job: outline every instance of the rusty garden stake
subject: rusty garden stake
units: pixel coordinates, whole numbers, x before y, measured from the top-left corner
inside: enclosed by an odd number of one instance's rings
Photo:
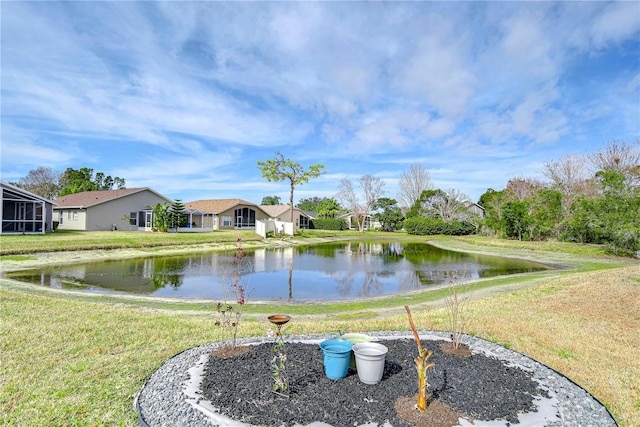
[[[427,377],[427,370],[436,364],[427,360],[432,356],[432,352],[423,347],[413,321],[410,310],[408,306],[404,306],[407,313],[410,325],[416,342],[418,347],[419,356],[413,359],[418,373],[418,382],[419,390],[418,399],[416,407],[420,412],[425,413],[427,406],[427,390],[428,386]]]

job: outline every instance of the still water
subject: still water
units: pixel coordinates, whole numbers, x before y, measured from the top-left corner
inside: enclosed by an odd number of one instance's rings
[[[244,249],[244,257],[239,264],[235,252],[206,252],[183,256],[122,260],[64,266],[11,274],[12,278],[55,288],[80,290],[96,293],[121,293],[162,297],[222,300],[231,283],[236,277],[247,292],[249,301],[289,301],[304,302],[361,299],[405,293],[451,282],[454,276],[460,281],[544,270],[550,267],[534,262],[443,250],[427,244],[374,241],[354,241],[306,246],[274,248]],[[228,300],[233,300],[233,295],[227,295]]]

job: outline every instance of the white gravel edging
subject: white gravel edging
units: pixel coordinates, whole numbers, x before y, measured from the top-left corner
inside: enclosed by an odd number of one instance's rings
[[[214,426],[251,427],[217,413],[215,405],[200,398],[198,386],[209,353],[219,347],[221,343],[210,343],[181,352],[168,360],[150,376],[134,400],[140,426]],[[604,405],[583,389],[565,376],[528,356],[476,337],[465,336],[464,341],[474,353],[481,353],[508,363],[530,373],[532,377],[551,397],[536,399],[537,411],[518,415],[519,427],[616,427],[617,423]],[[379,340],[404,338],[413,339],[411,332],[370,332],[369,335]],[[287,342],[317,343],[333,335],[307,335],[287,337]],[[435,331],[420,331],[421,340],[449,340],[450,333]],[[263,337],[238,340],[241,345],[271,343],[273,338]],[[476,422],[474,426],[495,427],[504,427],[508,425],[505,421]],[[473,426],[468,421],[461,419],[459,425],[463,427]],[[319,427],[328,424],[314,423],[308,426]]]

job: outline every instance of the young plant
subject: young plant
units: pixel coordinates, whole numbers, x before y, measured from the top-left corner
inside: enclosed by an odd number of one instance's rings
[[[469,284],[458,284],[458,273],[453,271],[452,278],[449,284],[449,293],[445,300],[447,308],[452,333],[451,338],[454,349],[459,349],[462,344],[462,339],[469,321],[470,321],[472,316],[469,309],[470,299],[468,291]]]
[[[226,342],[234,349],[237,345],[237,336],[241,319],[243,312],[243,308],[247,301],[247,292],[244,280],[244,273],[250,269],[251,264],[245,257],[240,238],[237,241],[237,246],[231,273],[226,272],[222,278],[223,292],[223,301],[217,303],[216,309],[217,317],[215,325],[221,328],[222,341]],[[229,302],[230,297],[234,299],[234,303]]]
[[[404,306],[408,316],[409,321],[418,349],[419,355],[414,360],[418,375],[418,382],[419,392],[416,407],[420,412],[425,413],[427,406],[427,387],[428,389],[427,373],[428,369],[436,365],[435,363],[427,361],[433,353],[422,346],[421,341],[414,324],[409,307],[408,306]]]
[[[271,323],[275,325],[277,329],[275,343],[273,347],[273,354],[271,362],[271,373],[274,383],[272,387],[272,391],[285,397],[289,397],[289,390],[288,377],[286,369],[286,350],[284,340],[284,334],[281,328],[292,319],[289,315],[276,314],[278,315],[273,315],[268,318]],[[269,331],[273,334],[272,330]]]

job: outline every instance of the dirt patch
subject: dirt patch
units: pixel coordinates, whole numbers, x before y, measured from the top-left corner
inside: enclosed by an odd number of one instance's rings
[[[445,353],[458,357],[467,358],[472,356],[472,353],[468,346],[462,344],[456,347],[453,342],[444,342],[440,344],[441,350]]]
[[[416,405],[417,399],[417,395],[411,398],[409,397],[402,397],[397,400],[395,404],[395,408],[399,418],[417,427],[451,427],[459,424],[459,419],[464,418],[463,414],[456,411],[438,400],[428,396],[428,405],[424,413],[417,410]]]

